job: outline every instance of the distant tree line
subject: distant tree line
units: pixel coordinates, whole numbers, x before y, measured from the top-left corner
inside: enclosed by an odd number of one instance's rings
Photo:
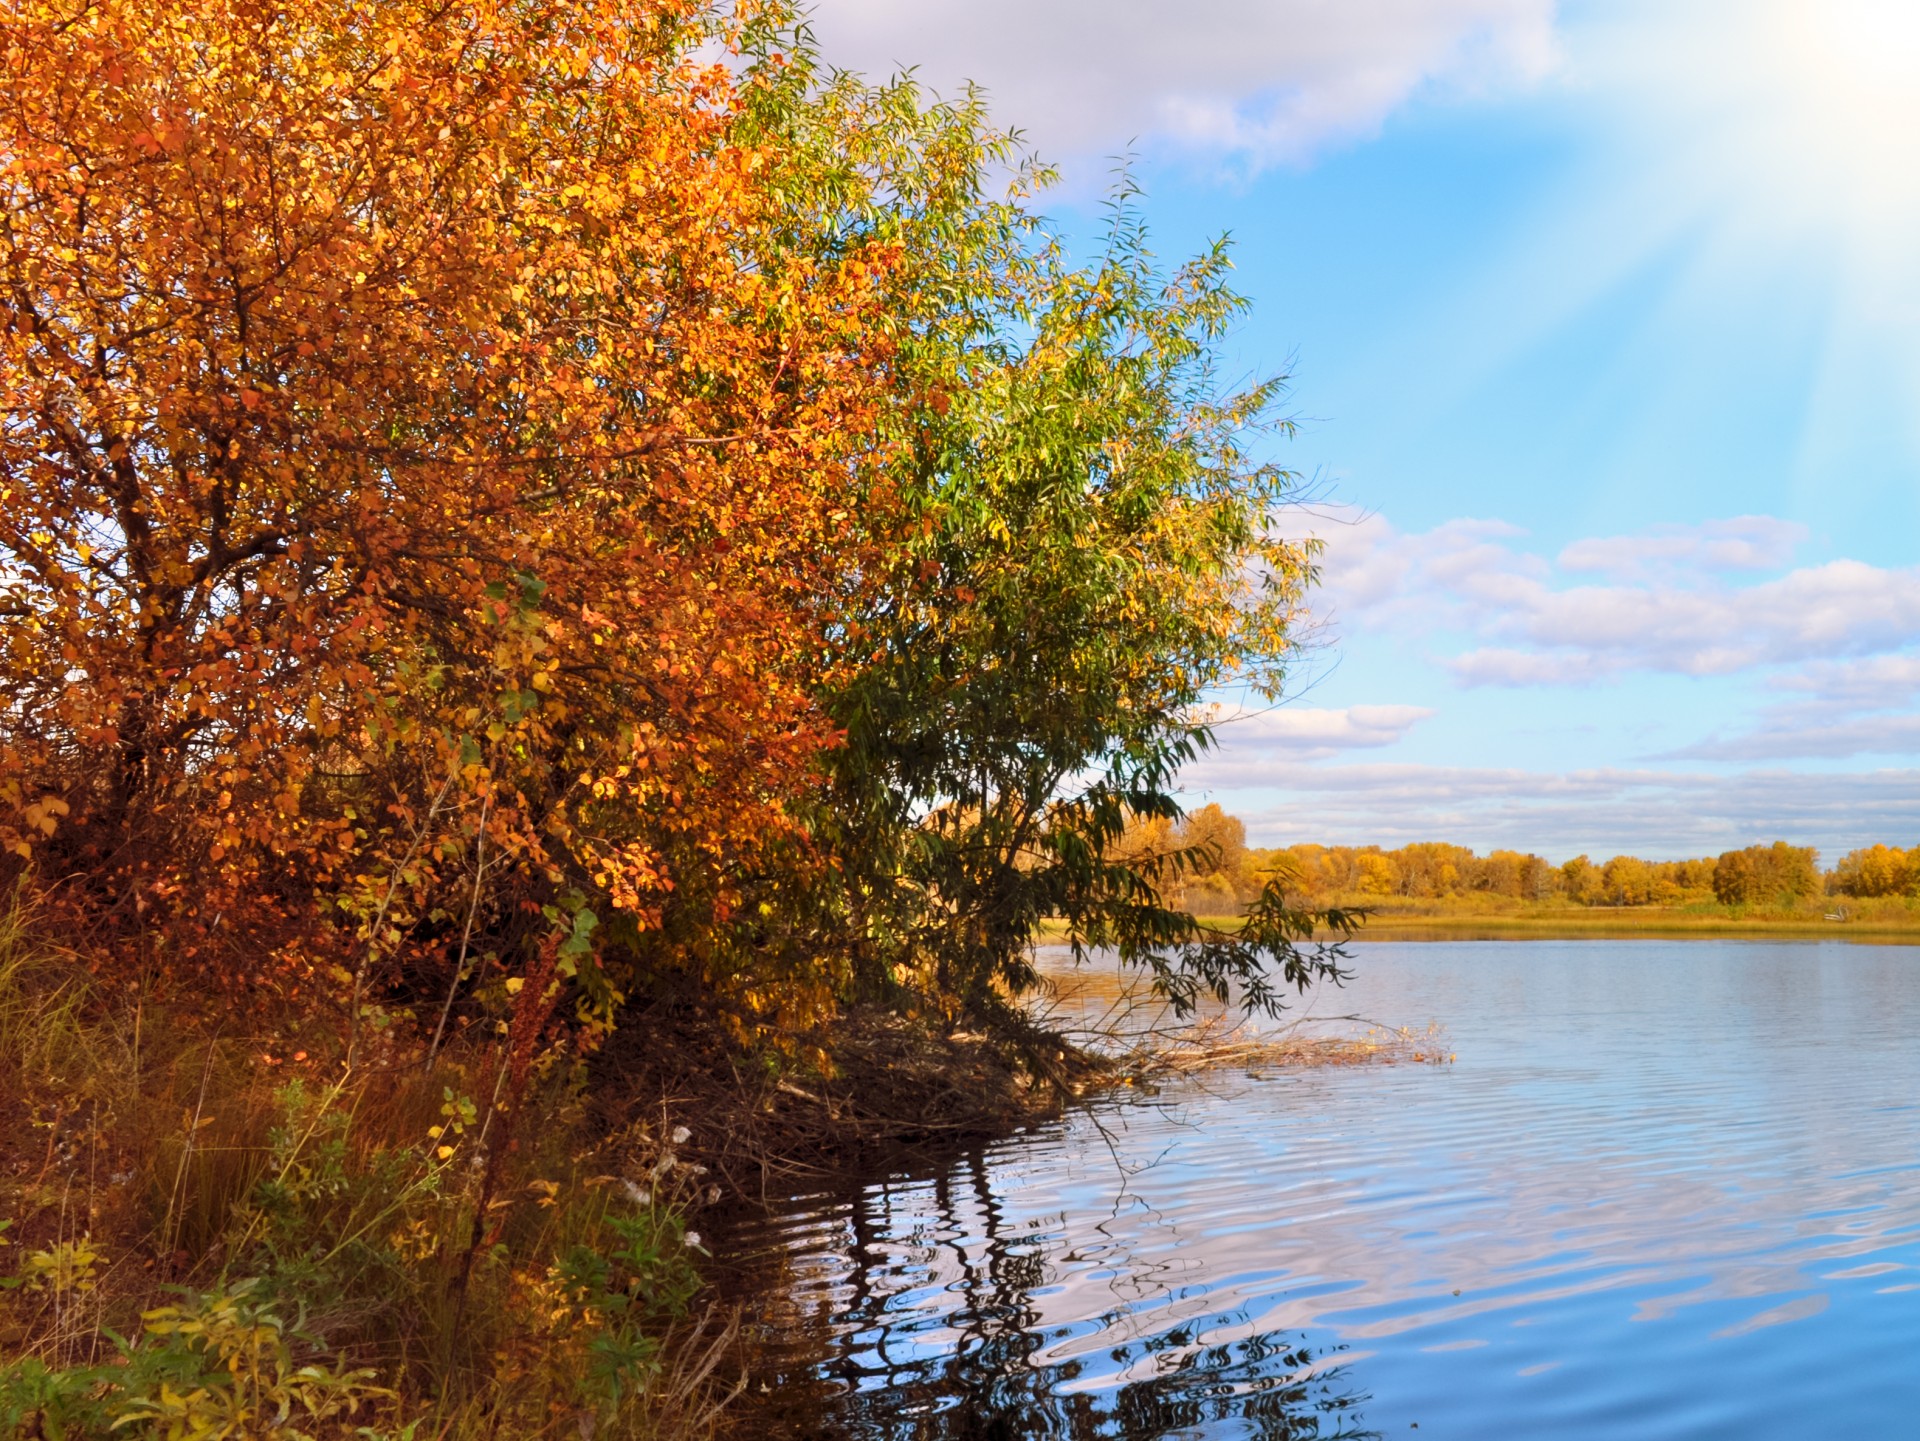
[[[1557,865],[1537,854],[1497,848],[1482,856],[1470,848],[1441,842],[1417,842],[1393,849],[1303,843],[1283,848],[1249,848],[1243,822],[1210,803],[1176,822],[1163,817],[1138,817],[1117,846],[1128,859],[1156,855],[1172,858],[1183,876],[1185,904],[1197,913],[1216,913],[1245,902],[1276,877],[1305,903],[1395,898],[1440,899],[1485,895],[1528,901],[1560,901],[1589,906],[1677,905],[1710,901],[1729,905],[1792,904],[1828,894],[1863,899],[1920,895],[1920,845],[1909,851],[1881,844],[1848,852],[1831,870],[1821,871],[1815,849],[1776,841],[1697,858],[1657,861],[1619,854],[1600,864],[1584,854]]]

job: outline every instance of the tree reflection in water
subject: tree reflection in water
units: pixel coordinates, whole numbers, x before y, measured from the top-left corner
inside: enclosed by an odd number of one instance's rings
[[[1246,1310],[1205,1311],[1205,1290],[1164,1258],[1155,1262],[1120,1251],[1114,1232],[1102,1226],[1096,1274],[1106,1276],[1117,1303],[1091,1315],[1062,1314],[1062,1271],[1087,1255],[1069,1253],[1064,1214],[1011,1227],[993,1188],[990,1162],[976,1152],[926,1180],[874,1185],[833,1207],[832,1237],[813,1228],[796,1264],[802,1272],[824,1262],[835,1272],[830,1282],[810,1286],[796,1275],[792,1314],[762,1317],[764,1342],[741,1433],[821,1441],[1023,1441],[1056,1437],[1079,1441],[1156,1441],[1161,1438],[1353,1438],[1370,1437],[1336,1348],[1314,1355],[1296,1334],[1254,1332]]]

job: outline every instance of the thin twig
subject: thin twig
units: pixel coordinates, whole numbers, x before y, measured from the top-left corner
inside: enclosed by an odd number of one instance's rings
[[[431,1067],[439,1049],[458,989],[465,976],[467,957],[485,870],[484,851],[492,793],[490,788],[484,796],[476,847],[474,883],[452,980],[426,1058],[427,1068]]]
[[[388,889],[369,931],[368,944],[354,978],[345,1066],[350,1073],[357,1058],[361,1007],[368,975],[379,948],[380,930],[402,878],[417,854],[455,778],[450,773],[418,828],[406,855],[390,874]]]

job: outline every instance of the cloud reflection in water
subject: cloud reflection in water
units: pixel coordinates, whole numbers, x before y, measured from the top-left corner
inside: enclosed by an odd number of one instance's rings
[[[786,1386],[808,1379],[831,1424],[789,1434],[855,1438],[1348,1436],[1361,1434],[1520,1437],[1898,1435],[1920,1401],[1911,1359],[1920,1334],[1920,1181],[1920,950],[1696,941],[1365,946],[1354,984],[1319,1005],[1400,1022],[1446,1021],[1461,1057],[1456,1066],[1319,1071],[1256,1080],[1240,1075],[1101,1106],[921,1175],[798,1202],[763,1238],[792,1256],[800,1347],[775,1367]]]

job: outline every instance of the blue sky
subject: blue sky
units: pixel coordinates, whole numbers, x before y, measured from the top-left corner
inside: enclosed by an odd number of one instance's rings
[[[1051,207],[1066,235],[1091,235],[1110,156],[1131,149],[1159,248],[1172,259],[1227,231],[1254,314],[1233,343],[1248,371],[1291,370],[1301,434],[1282,453],[1325,500],[1286,523],[1326,541],[1325,583],[1314,600],[1321,638],[1287,707],[1224,727],[1221,752],[1189,773],[1191,790],[1243,815],[1256,842],[1445,840],[1571,854],[1694,855],[1780,837],[1836,853],[1870,841],[1920,842],[1920,6],[1896,0],[1184,0],[821,0],[815,24],[829,57],[873,73],[911,62],[936,87],[976,78],[1067,178]]]

